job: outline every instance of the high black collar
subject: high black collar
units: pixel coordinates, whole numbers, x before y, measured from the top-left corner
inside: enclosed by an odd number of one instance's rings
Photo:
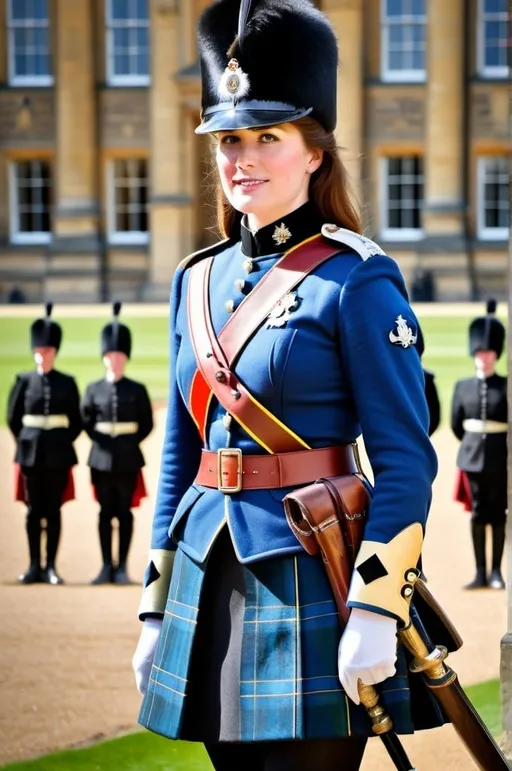
[[[248,228],[244,223],[246,217],[242,217],[241,231],[242,252],[248,257],[254,258],[259,256],[275,254],[284,252],[308,238],[320,232],[323,223],[314,205],[308,201],[296,210],[253,233]]]

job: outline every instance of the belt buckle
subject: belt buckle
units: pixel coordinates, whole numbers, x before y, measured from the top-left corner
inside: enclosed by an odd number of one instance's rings
[[[230,449],[226,448],[218,449],[217,474],[217,478],[218,490],[225,494],[234,494],[240,492],[242,489],[242,453],[241,449],[237,448]],[[237,480],[236,484],[232,485],[226,484],[223,481],[223,461],[228,458],[236,458],[237,468],[236,470]]]

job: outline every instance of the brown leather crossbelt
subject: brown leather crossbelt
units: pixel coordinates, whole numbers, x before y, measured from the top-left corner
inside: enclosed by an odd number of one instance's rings
[[[207,487],[215,488],[226,494],[232,494],[248,489],[271,489],[306,484],[321,478],[356,473],[360,471],[356,445],[344,445],[342,446],[313,449],[268,455],[244,455],[240,449],[221,449],[216,452],[203,450],[199,468],[195,483]]]

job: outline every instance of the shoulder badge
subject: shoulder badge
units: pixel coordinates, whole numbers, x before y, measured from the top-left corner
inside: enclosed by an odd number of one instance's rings
[[[400,314],[396,320],[396,330],[391,330],[389,333],[389,339],[392,344],[402,346],[400,347],[407,348],[417,343],[417,335],[414,334],[412,329],[408,325],[407,321]]]
[[[322,235],[328,239],[337,241],[342,244],[348,246],[359,254],[362,259],[366,260],[375,255],[384,255],[385,253],[378,244],[364,236],[355,232],[338,226],[333,224],[323,224],[321,231]]]

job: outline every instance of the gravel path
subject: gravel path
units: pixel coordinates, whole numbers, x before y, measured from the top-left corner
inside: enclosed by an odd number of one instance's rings
[[[5,429],[0,429],[0,478],[4,480],[0,512],[0,686],[0,764],[119,734],[135,727],[139,701],[132,677],[130,661],[140,629],[136,616],[141,587],[90,587],[89,582],[99,568],[100,556],[96,530],[97,506],[91,496],[85,464],[89,443],[85,437],[77,442],[81,464],[75,472],[78,498],[63,509],[63,536],[58,567],[67,582],[63,587],[19,586],[14,579],[26,566],[27,559],[22,505],[11,502],[13,441]],[[472,576],[472,561],[467,514],[451,501],[456,443],[447,429],[440,430],[434,438],[440,458],[440,472],[435,486],[434,501],[424,553],[424,562],[430,585],[461,633],[466,645],[451,659],[463,684],[475,683],[499,676],[499,643],[506,627],[506,597],[504,592],[465,593],[459,587]],[[450,726],[405,739],[412,759],[420,771],[470,771],[475,768]],[[146,444],[147,480],[152,495],[138,511],[130,567],[131,575],[140,582],[145,567],[165,413],[157,411],[157,428]],[[362,771],[389,771],[392,767],[377,740],[371,740]]]

